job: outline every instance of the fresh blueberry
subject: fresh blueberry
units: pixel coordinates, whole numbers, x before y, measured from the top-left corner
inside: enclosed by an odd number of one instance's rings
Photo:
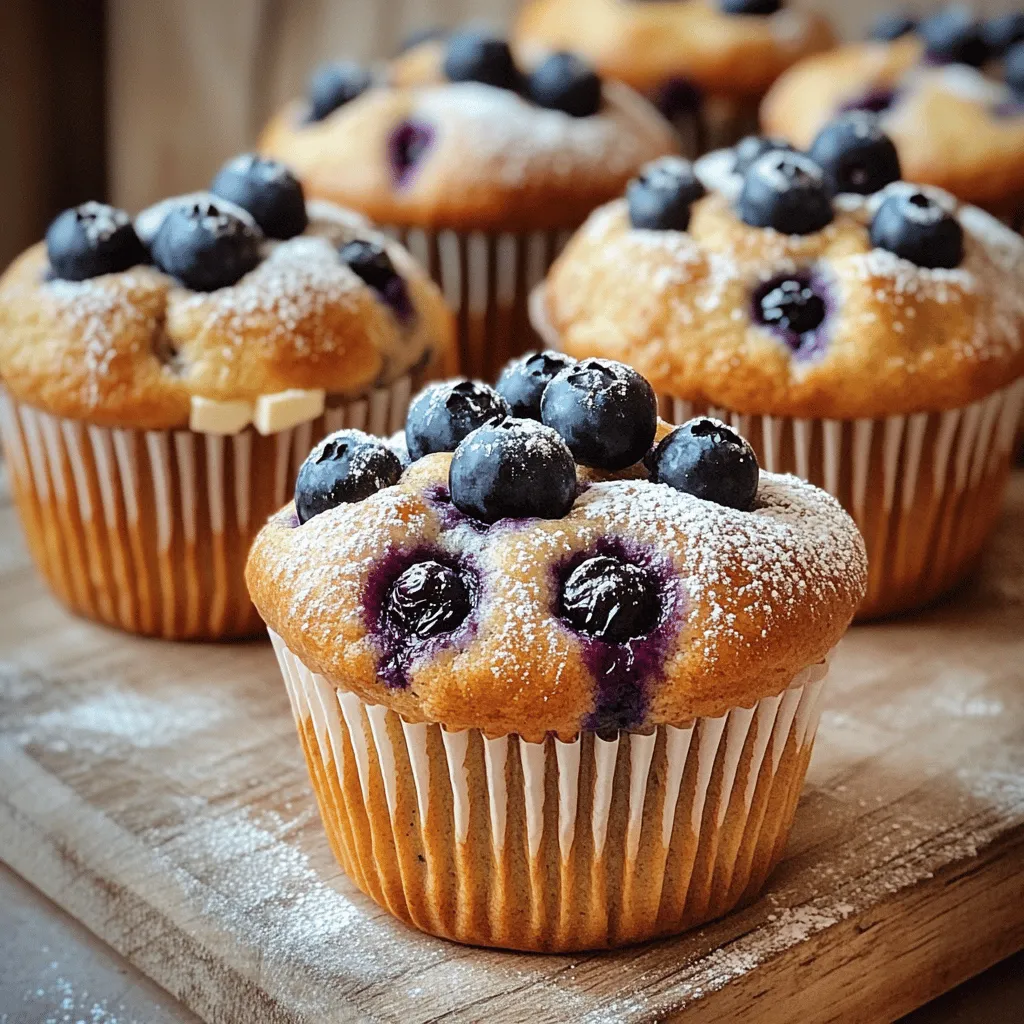
[[[229,203],[221,203],[214,197],[201,197],[173,207],[164,218],[151,246],[152,257],[159,267],[194,291],[211,291],[234,284],[259,263],[262,234],[254,223],[242,218],[249,216]]]
[[[576,364],[575,360],[560,352],[550,351],[532,352],[508,363],[503,370],[496,384],[496,390],[508,403],[513,417],[541,420],[540,406],[542,394],[550,381],[561,371]]]
[[[793,146],[787,141],[780,138],[751,135],[743,138],[733,147],[733,172],[744,176],[755,161],[768,152],[777,151],[794,152]]]
[[[854,111],[841,115],[827,124],[814,140],[808,155],[829,174],[837,191],[845,193],[871,194],[901,177],[899,158],[894,144],[881,128],[876,116],[864,111]]]
[[[216,175],[210,187],[210,192],[232,202],[249,212],[267,237],[278,239],[287,239],[303,233],[308,223],[305,200],[302,185],[285,165],[275,160],[248,153],[236,157],[226,163]]]
[[[819,231],[833,220],[831,188],[823,171],[813,160],[802,154],[776,150],[759,157],[745,175],[737,206],[741,219],[750,226],[773,229],[789,235],[802,235]]]
[[[309,120],[313,122],[321,121],[335,110],[350,102],[369,89],[373,82],[371,72],[355,62],[344,61],[322,65],[316,69],[310,78],[307,91],[310,107]]]
[[[71,281],[80,281],[101,275],[118,272],[147,261],[146,252],[136,233],[128,214],[121,210],[104,204],[90,201],[62,212],[50,225],[46,233],[46,247],[51,270],[56,278]]]
[[[604,642],[618,644],[649,634],[657,624],[660,610],[658,581],[645,569],[615,557],[600,555],[588,559],[576,567],[567,578],[562,589],[560,614],[574,629]]]
[[[491,387],[479,382],[464,379],[430,384],[413,399],[409,409],[406,422],[406,442],[410,458],[415,461],[433,452],[453,451],[468,434],[491,420],[502,420],[510,414],[508,402]]]
[[[1006,53],[1014,44],[1024,41],[1024,12],[1014,12],[995,17],[987,21],[982,28],[982,36],[991,56],[998,57]]]
[[[1018,101],[1024,101],[1024,42],[1014,45],[1006,54],[1003,67],[1006,83]]]
[[[390,133],[387,143],[388,158],[395,184],[399,187],[408,183],[413,172],[433,143],[435,131],[428,125],[421,122],[406,120],[397,125]]]
[[[720,0],[720,8],[724,13],[734,15],[770,15],[781,9],[782,5],[781,0]]]
[[[747,441],[720,421],[706,417],[698,417],[678,426],[659,443],[647,460],[652,480],[705,500],[743,511],[753,508],[759,482],[759,469],[755,453]]]
[[[577,55],[567,52],[559,52],[551,55],[541,62],[530,75],[528,81],[529,97],[540,106],[561,111],[577,118],[589,117],[599,112],[602,100],[602,87],[601,80],[590,64]]]
[[[852,111],[864,111],[869,113],[880,114],[892,107],[899,97],[899,93],[896,89],[876,87],[854,96],[841,103],[838,110],[840,114]]]
[[[442,26],[427,26],[415,30],[406,35],[399,44],[398,55],[403,54],[425,43],[432,42],[441,42],[448,38],[450,31]]]
[[[819,341],[816,331],[825,319],[827,312],[826,302],[816,291],[809,275],[787,275],[774,278],[762,284],[753,294],[753,318],[779,335],[794,352],[808,354],[814,351]]]
[[[541,416],[543,423],[557,431],[566,442],[577,462],[586,466],[608,470],[618,470],[636,464],[650,447],[657,429],[657,400],[652,387],[646,379],[625,364],[591,357],[559,372],[544,390],[541,402]]]
[[[983,35],[982,25],[968,7],[954,5],[922,20],[917,29],[925,44],[925,60],[935,64],[959,63],[979,67],[984,64],[989,54]]]
[[[917,26],[917,18],[905,11],[889,11],[882,14],[873,21],[869,33],[869,38],[878,41],[892,41],[914,32]]]
[[[696,177],[689,162],[679,157],[666,157],[645,166],[637,177],[629,182],[625,193],[632,227],[644,229],[685,231],[689,225],[691,205],[705,194],[705,188]]]
[[[340,248],[339,255],[341,260],[389,306],[400,320],[407,321],[412,317],[413,309],[405,280],[398,274],[387,251],[377,243],[364,240],[352,240]]]
[[[471,611],[471,596],[466,584],[457,571],[433,559],[415,563],[404,571],[393,584],[387,598],[386,614],[389,625],[396,632],[422,639],[453,631],[464,621]]]
[[[890,251],[920,267],[949,269],[957,267],[963,259],[963,230],[958,220],[932,197],[914,188],[896,190],[884,199],[874,215],[870,230],[872,246]]]
[[[504,518],[527,518],[560,519],[570,511],[577,493],[576,466],[568,447],[555,431],[529,419],[506,418],[500,422],[486,424],[467,435],[456,448],[449,469],[449,487],[452,503],[467,516],[490,524]]]
[[[521,91],[522,79],[507,41],[496,37],[471,31],[454,33],[449,39],[443,66],[446,77],[453,82],[476,82],[513,91]]]
[[[299,523],[304,523],[323,512],[342,504],[362,501],[383,488],[397,484],[402,472],[400,460],[393,450],[382,440],[355,429],[344,429],[336,432],[323,439],[312,451],[300,468],[297,478],[294,500]]]

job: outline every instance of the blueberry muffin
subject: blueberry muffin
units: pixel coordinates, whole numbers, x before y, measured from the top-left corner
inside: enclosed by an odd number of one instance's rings
[[[792,471],[831,492],[851,512],[867,542],[871,577],[860,617],[874,617],[920,605],[948,589],[966,573],[998,515],[1024,390],[1024,292],[1024,240],[986,213],[934,188],[901,182],[895,148],[870,115],[855,111],[830,124],[815,141],[810,157],[752,137],[731,151],[707,155],[694,167],[679,159],[653,165],[629,186],[626,197],[595,212],[567,248],[534,301],[535,320],[551,341],[573,357],[594,356],[625,359],[647,376],[661,397],[663,415],[678,422],[702,411],[720,417],[749,438],[762,464],[772,471]]]
[[[292,164],[310,193],[357,209],[398,236],[432,273],[457,313],[463,373],[492,380],[505,361],[529,344],[526,294],[542,277],[561,244],[590,211],[616,194],[643,163],[676,148],[671,128],[650,105],[624,85],[603,82],[579,59],[562,53],[530,70],[519,67],[504,40],[461,32],[442,43],[427,43],[391,69],[390,81],[377,82],[351,66],[329,66],[312,77],[309,97],[288,104],[262,134],[261,149]]]
[[[403,422],[409,396],[428,374],[447,372],[454,341],[451,318],[435,285],[401,246],[371,229],[361,217],[321,202],[306,202],[299,182],[281,165],[248,155],[227,163],[206,192],[167,200],[132,219],[125,212],[93,201],[64,212],[51,224],[45,240],[18,257],[0,281],[0,424],[18,510],[34,560],[60,600],[80,614],[133,632],[169,638],[221,638],[251,635],[262,628],[244,587],[243,566],[251,538],[290,491],[298,466],[313,440],[346,424],[387,434]]]
[[[515,38],[522,50],[544,52],[570,46],[588,58],[603,75],[629,84],[652,99],[679,130],[688,156],[733,143],[741,136],[756,130],[758,102],[775,79],[796,61],[833,46],[834,37],[824,17],[809,11],[785,8],[779,0],[532,0],[521,12]]]
[[[1002,16],[987,23],[977,22],[967,9],[953,7],[918,23],[906,15],[888,15],[878,23],[870,41],[850,45],[804,60],[782,76],[765,98],[760,114],[765,133],[783,138],[800,147],[808,147],[823,125],[841,111],[862,109],[880,114],[885,130],[895,143],[906,179],[943,188],[964,201],[982,207],[1019,229],[1024,199],[1024,23],[1023,15]]]
[[[674,933],[715,917],[754,897],[782,854],[812,747],[829,653],[843,634],[865,589],[864,544],[850,518],[830,496],[796,479],[761,472],[750,446],[723,423],[702,416],[673,430],[658,422],[652,385],[623,364],[544,353],[526,356],[503,374],[497,390],[465,380],[434,386],[410,407],[402,452],[353,430],[338,432],[316,447],[299,474],[295,497],[258,535],[246,569],[250,590],[272,633],[331,846],[346,872],[365,892],[402,920],[433,934],[475,944],[549,952],[601,948]]]

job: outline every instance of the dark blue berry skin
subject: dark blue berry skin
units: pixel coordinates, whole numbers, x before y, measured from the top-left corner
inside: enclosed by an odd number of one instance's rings
[[[557,52],[542,61],[529,76],[527,88],[530,98],[540,106],[561,111],[577,118],[584,118],[596,114],[600,109],[602,101],[602,81],[591,65],[577,55],[567,52]]]
[[[1024,41],[1024,12],[1014,12],[995,17],[987,21],[982,28],[982,36],[991,57],[998,57],[1004,55],[1011,47],[1020,42]]]
[[[769,152],[775,151],[794,152],[792,145],[784,139],[753,135],[742,138],[733,148],[734,161],[733,166],[733,172],[740,175],[745,175],[753,163],[762,156]]]
[[[355,62],[345,61],[323,65],[316,69],[309,80],[307,91],[310,106],[309,117],[310,122],[321,121],[337,109],[355,99],[372,86],[373,80],[370,72]]]
[[[652,480],[705,500],[743,511],[749,510],[754,506],[759,480],[759,469],[756,457],[749,443],[720,421],[704,417],[698,417],[678,426],[659,443],[647,460]]]
[[[495,386],[496,391],[508,402],[512,417],[541,420],[540,406],[542,395],[548,384],[559,372],[574,365],[576,361],[563,353],[550,351],[532,352],[509,362],[503,370]]]
[[[720,0],[720,8],[725,14],[742,15],[770,15],[781,9],[782,5],[781,0]]]
[[[430,384],[413,399],[408,412],[406,423],[406,442],[410,458],[415,461],[433,452],[453,451],[470,432],[493,420],[500,421],[510,414],[509,406],[505,399],[487,384],[469,380],[459,380]]]
[[[825,125],[810,147],[808,154],[830,177],[837,192],[845,193],[872,194],[901,177],[899,158],[894,144],[881,128],[876,117],[865,111],[855,111],[841,115]]]
[[[649,382],[633,369],[621,363],[594,358],[584,360],[558,374],[545,388],[541,402],[542,422],[557,431],[565,441],[577,462],[586,466],[608,470],[620,470],[637,463],[650,448],[657,428],[657,399]]]
[[[705,188],[696,177],[691,164],[681,158],[665,158],[645,166],[638,176],[629,182],[626,192],[627,205],[632,226],[639,229],[684,231],[688,228],[692,203],[705,194]]]
[[[296,511],[300,524],[338,505],[362,501],[383,488],[397,484],[402,472],[402,465],[394,451],[382,440],[355,429],[344,429],[330,435],[317,445],[303,463],[297,476],[294,499]]]
[[[472,607],[470,591],[460,574],[450,567],[433,560],[415,562],[397,578],[388,594],[386,614],[390,628],[399,634],[424,639],[453,631],[468,617]]]
[[[50,224],[46,234],[46,245],[50,268],[54,277],[69,281],[82,281],[101,275],[123,271],[147,261],[148,257],[127,213],[114,207],[94,202],[88,202],[64,211]]]
[[[923,192],[908,189],[896,192],[886,198],[878,208],[871,223],[870,236],[873,246],[890,251],[920,267],[953,269],[963,260],[963,230],[958,220]]]
[[[211,291],[234,284],[260,262],[260,244],[263,236],[258,229],[215,199],[200,198],[174,207],[165,217],[152,243],[151,251],[155,264],[191,289],[197,291]]]
[[[611,556],[598,555],[583,562],[572,571],[564,583],[561,594],[560,615],[575,630],[608,643],[617,644],[648,635],[659,622],[660,606],[658,581],[644,568]]]
[[[758,158],[746,173],[737,204],[737,211],[744,222],[753,227],[770,228],[785,234],[802,235],[813,233],[827,226],[833,220],[832,191],[826,175],[818,165],[802,154],[780,151],[772,151]]]
[[[215,176],[210,187],[211,193],[228,200],[248,211],[268,238],[286,239],[302,234],[308,223],[303,187],[286,166],[275,160],[248,153],[236,157],[226,163]]]
[[[904,11],[884,12],[873,22],[869,31],[869,38],[878,41],[892,41],[914,32],[917,26],[917,19],[910,13]]]
[[[1004,76],[1007,84],[1018,101],[1024,101],[1024,42],[1012,46],[1005,56],[1004,65]]]
[[[473,431],[456,448],[449,469],[449,489],[452,503],[465,515],[486,523],[494,523],[501,519],[560,519],[570,511],[577,494],[576,466],[568,447],[555,431],[529,419],[507,418],[500,422],[488,424]]]
[[[340,259],[362,280],[378,294],[384,303],[390,307],[400,321],[407,322],[413,318],[413,308],[405,280],[398,274],[386,250],[377,243],[364,240],[353,240],[342,246],[339,252]]]
[[[451,82],[476,82],[516,92],[522,92],[523,81],[508,44],[505,40],[471,31],[454,33],[449,39],[443,65],[444,74]]]
[[[827,304],[816,289],[810,275],[782,275],[763,283],[753,294],[753,318],[779,336],[795,354],[806,356],[815,355],[823,345],[818,329],[825,320],[828,310]]]
[[[982,26],[969,8],[954,5],[922,20],[917,29],[925,44],[925,58],[928,62],[937,64],[958,63],[979,67],[988,59],[989,51],[984,39]]]

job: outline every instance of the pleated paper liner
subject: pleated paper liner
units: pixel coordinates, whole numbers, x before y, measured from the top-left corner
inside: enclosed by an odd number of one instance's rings
[[[869,565],[868,589],[857,618],[868,619],[920,606],[942,594],[967,574],[998,518],[1013,455],[1015,434],[1024,401],[1024,378],[986,398],[959,409],[878,419],[822,420],[743,415],[666,396],[661,397],[661,415],[676,423],[707,413],[725,421],[752,443],[762,467],[770,472],[792,472],[833,494],[852,515],[865,539]]]
[[[264,627],[249,598],[242,575],[249,548],[261,525],[290,498],[298,468],[318,438],[345,425],[385,435],[401,428],[414,382],[408,375],[387,388],[327,410],[320,418],[265,437],[250,426],[233,436],[194,433],[189,430],[140,430],[105,428],[51,415],[20,402],[0,388],[0,427],[16,504],[32,558],[58,598],[75,613],[131,632],[170,639],[225,639],[259,635]]]
[[[437,725],[410,724],[383,706],[368,705],[307,669],[272,632],[327,835],[338,860],[355,885],[401,920],[432,934],[468,943],[526,950],[565,951],[617,946],[675,933],[722,915],[756,896],[783,853],[811,753],[827,663],[804,670],[784,693],[726,714],[644,734],[622,733],[610,739],[585,733],[572,742],[527,743],[515,736],[488,737],[477,730],[450,732]]]

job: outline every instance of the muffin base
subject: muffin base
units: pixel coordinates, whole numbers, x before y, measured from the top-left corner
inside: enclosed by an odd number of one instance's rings
[[[728,410],[666,396],[660,398],[662,417],[678,423],[705,413],[722,419],[750,441],[764,470],[794,473],[833,494],[851,514],[865,539],[869,569],[868,590],[856,617],[860,621],[905,611],[930,602],[960,581],[970,570],[999,515],[1013,454],[1015,433],[1024,401],[1024,379],[968,406],[943,412],[847,421],[736,414]]]
[[[130,632],[169,639],[229,639],[259,635],[264,629],[244,584],[244,566],[251,542],[262,525],[289,497],[299,467],[316,439],[347,425],[386,435],[401,427],[414,383],[407,375],[389,387],[329,409],[317,419],[266,437],[250,426],[233,436],[194,433],[189,430],[137,430],[101,427],[51,415],[19,401],[0,388],[0,430],[9,466],[13,493],[30,553],[55,595],[74,613]]]
[[[383,706],[369,705],[307,669],[271,630],[330,846],[345,872],[361,890],[401,920],[428,933],[466,943],[522,950],[559,952],[612,947],[676,933],[722,915],[756,895],[783,853],[813,746],[827,663],[804,670],[782,694],[677,728],[665,725],[647,735],[623,733],[609,740],[588,732],[567,743],[550,736],[542,743],[528,743],[515,736],[488,737],[475,729],[451,733],[438,725],[410,724]]]

